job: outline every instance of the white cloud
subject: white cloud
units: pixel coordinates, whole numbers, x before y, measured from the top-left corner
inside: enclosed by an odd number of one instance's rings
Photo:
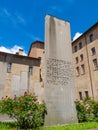
[[[78,32],[76,33],[75,34],[73,38],[73,42],[75,40],[83,34],[79,32]]]
[[[18,24],[22,24],[22,25],[25,25],[26,24],[26,20],[20,14],[13,13],[13,14],[11,13],[6,8],[4,8],[0,10],[0,17],[1,17],[1,19],[5,20],[3,22],[5,21],[6,23],[9,23],[7,21],[10,21],[11,24],[14,26],[17,27]],[[8,20],[6,21],[6,20]]]
[[[2,15],[4,15],[8,17],[12,16],[11,15],[5,7],[2,11]]]
[[[19,23],[25,24],[26,23],[24,18],[22,16],[18,15],[17,14],[17,19]]]
[[[0,46],[0,52],[5,52],[9,53],[16,54],[17,51],[18,53],[19,49],[24,49],[22,47],[15,45],[11,48],[7,48],[3,46]],[[24,50],[23,55],[27,56],[25,55],[27,55]]]

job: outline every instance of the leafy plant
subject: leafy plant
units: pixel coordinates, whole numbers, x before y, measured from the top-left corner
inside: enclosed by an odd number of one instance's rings
[[[79,122],[83,122],[88,121],[86,122],[91,121],[98,121],[98,102],[93,100],[89,98],[86,98],[81,101],[77,101],[75,102],[76,104],[77,114]]]
[[[15,118],[17,120],[17,124],[21,129],[34,128],[38,127],[44,124],[44,117],[46,113],[46,108],[44,103],[39,103],[36,96],[34,95],[28,94],[26,91],[23,96],[18,97],[15,95],[13,99],[6,96],[6,98],[2,99],[0,102],[0,106],[1,110],[0,113],[9,115],[11,118]]]
[[[86,120],[86,113],[87,115],[86,110],[83,104],[82,105],[80,101],[76,101],[75,104],[76,102],[76,107],[78,120],[80,122],[85,122]]]

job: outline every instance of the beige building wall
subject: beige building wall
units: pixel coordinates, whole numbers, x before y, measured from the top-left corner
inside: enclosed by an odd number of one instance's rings
[[[76,99],[79,99],[79,92],[81,92],[83,97],[85,97],[85,91],[88,91],[90,96],[91,97],[92,97],[91,86],[89,74],[88,61],[87,53],[85,43],[85,38],[86,37],[82,38],[73,45],[73,50],[74,54],[73,52],[73,57],[74,71],[75,85],[76,95]],[[79,49],[79,45],[80,41],[83,45],[82,49]],[[76,46],[77,46],[77,50],[79,51],[75,52],[74,53],[74,48]],[[82,64],[83,66],[84,64],[85,72],[83,72],[82,68]],[[81,55],[83,55],[83,59],[81,59]],[[79,72],[76,71],[78,71],[77,69],[79,68]],[[76,59],[77,57],[77,61]]]
[[[30,48],[28,56],[30,57],[39,58],[39,57],[43,57],[44,49],[44,42],[36,41],[33,43],[32,43]]]
[[[12,63],[12,66],[11,66],[11,71],[6,73],[6,82],[5,81],[4,98],[5,96],[10,96],[11,95],[11,87],[14,87],[14,86],[11,86],[11,83],[12,83],[12,78],[13,76],[19,76],[19,79],[21,75],[21,72],[27,72],[28,73],[29,70],[29,66],[26,65],[16,64],[15,63]],[[17,87],[19,87],[19,85],[17,84]],[[17,93],[13,93],[17,95]],[[25,90],[28,91],[28,90]],[[19,82],[21,82],[19,81]],[[7,70],[6,70],[7,71]],[[16,87],[16,86],[15,86]],[[23,87],[24,87],[24,86]],[[15,88],[14,88],[15,89]],[[18,89],[19,89],[19,88]],[[18,95],[19,95],[19,94]]]
[[[86,36],[87,46],[88,55],[89,59],[89,64],[91,73],[92,87],[93,92],[93,96],[95,100],[98,100],[98,24],[88,32]],[[91,43],[89,40],[89,36],[92,35],[93,36],[93,40]],[[94,64],[94,60],[96,60],[96,65]],[[92,52],[92,50],[93,48],[94,50],[93,51],[95,52]]]
[[[40,64],[40,59],[36,58],[31,58],[26,56],[22,56],[18,54],[19,55],[5,53],[1,52],[0,53],[0,68],[3,68],[1,69],[0,70],[0,72],[2,79],[0,77],[0,89],[2,93],[0,97],[0,98],[8,96],[8,97],[11,96],[9,97],[14,97],[14,95],[20,96],[18,95],[24,94],[25,91],[29,92],[33,94],[34,92],[34,87],[33,82],[39,80],[39,77],[37,73],[37,69],[35,68],[39,68]],[[33,74],[34,72],[35,74],[35,75]]]
[[[72,42],[73,58],[75,81],[76,97],[78,99],[89,96],[94,99],[97,100],[98,100],[98,93],[97,95],[98,87],[98,72],[97,68],[95,68],[93,61],[94,59],[98,60],[98,23],[97,23],[88,30],[81,36],[79,38]],[[95,48],[96,53],[94,54],[92,54],[92,48]],[[81,60],[81,55],[83,55],[82,58]],[[90,39],[90,36],[92,38]],[[92,40],[93,41],[89,41],[91,40]],[[94,52],[94,49],[93,50]]]
[[[44,43],[39,41],[37,41],[33,43],[32,42],[28,56],[30,57],[39,58],[41,59],[40,64],[40,66],[39,67],[35,67],[34,65],[33,69],[33,79],[31,84],[33,84],[34,88],[33,87],[33,91],[38,97],[39,101],[43,101],[44,99]]]

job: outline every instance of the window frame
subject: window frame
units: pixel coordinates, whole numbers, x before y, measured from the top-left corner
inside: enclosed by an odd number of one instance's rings
[[[89,94],[88,91],[85,91],[85,97],[88,98],[89,98]]]
[[[80,74],[80,69],[78,65],[76,68],[76,76],[79,76]]]
[[[80,58],[81,60],[79,61],[83,61],[84,59],[83,53],[82,55],[81,53]]]
[[[12,63],[8,63],[7,68],[7,73],[11,73],[12,65]]]
[[[77,56],[75,59],[75,60],[76,65],[79,61],[79,58]]]
[[[85,65],[83,63],[81,66],[81,70],[82,70],[81,74],[85,74]]]
[[[79,49],[82,49],[83,47],[83,45],[81,41],[79,44]]]
[[[94,60],[93,58],[93,61],[94,69],[98,69],[98,62],[96,57]]]
[[[75,45],[74,48],[74,52],[77,52],[78,50],[77,45]]]
[[[80,100],[83,100],[83,96],[81,91],[79,91],[79,96]]]
[[[94,41],[93,34],[90,34],[89,37],[89,41],[90,43]]]
[[[33,71],[32,72],[33,67],[31,66],[29,66],[29,74],[32,75]]]
[[[92,55],[96,55],[96,50],[94,46],[93,48],[91,48]]]

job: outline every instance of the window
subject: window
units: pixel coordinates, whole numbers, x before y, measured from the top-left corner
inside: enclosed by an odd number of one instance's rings
[[[93,62],[95,70],[97,67],[98,69],[98,66],[97,59],[94,59]]]
[[[7,70],[8,73],[12,72],[11,71],[12,63],[8,63]]]
[[[81,49],[83,47],[81,41],[79,44],[79,49]]]
[[[32,75],[32,67],[29,66],[29,74]]]
[[[39,44],[36,46],[39,48],[42,46]]]
[[[88,91],[85,91],[85,97],[88,98],[89,96]]]
[[[83,54],[80,55],[80,60],[83,61]]]
[[[78,57],[75,58],[76,62],[77,64],[78,62]]]
[[[81,72],[82,70],[81,74],[84,74],[85,72],[85,67],[83,63],[81,66]]]
[[[77,46],[74,47],[74,52],[77,52]]]
[[[42,70],[41,69],[39,70],[40,82],[42,82]]]
[[[93,55],[97,54],[96,53],[95,47],[94,46],[91,50],[92,54]]]
[[[76,70],[76,75],[78,76],[80,73],[79,67],[77,67]]]
[[[89,37],[89,41],[92,42],[93,42],[93,35],[92,33]]]
[[[81,101],[83,99],[82,94],[82,92],[79,92],[79,97]]]

